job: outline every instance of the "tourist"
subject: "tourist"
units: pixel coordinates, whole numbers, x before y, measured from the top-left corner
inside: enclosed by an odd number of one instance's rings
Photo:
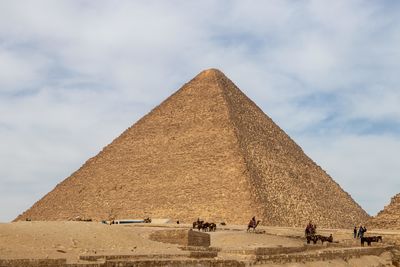
[[[309,221],[309,223],[306,227],[305,234],[306,236],[313,235],[314,235],[314,229],[313,231],[314,225],[313,226],[312,221]]]
[[[354,238],[357,238],[357,228],[355,225],[354,230]]]
[[[364,234],[367,230],[367,229],[364,225],[362,233],[362,236],[363,238]]]
[[[312,228],[312,234],[315,235],[316,233],[317,226],[315,223]]]
[[[358,237],[361,238],[363,238],[364,234],[367,230],[367,228],[362,226],[363,225],[360,225],[358,233]]]

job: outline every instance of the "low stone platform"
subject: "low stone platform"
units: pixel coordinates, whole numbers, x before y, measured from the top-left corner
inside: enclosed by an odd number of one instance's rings
[[[369,255],[378,256],[387,251],[390,251],[394,248],[391,246],[383,246],[381,247],[357,248],[320,250],[304,253],[280,254],[275,255],[265,254],[264,255],[260,254],[256,255],[254,263],[258,264],[262,263],[264,264],[268,263],[283,264],[295,262],[301,262],[324,261],[338,259],[348,260],[351,258],[365,256]]]
[[[103,262],[84,262],[67,264],[65,259],[53,260],[48,259],[34,260],[0,260],[0,267],[158,267],[165,266],[188,267],[197,267],[201,266],[208,267],[245,267],[246,263],[235,260],[209,259],[173,259],[175,258],[168,259],[162,258],[164,259],[119,259],[107,260]]]
[[[25,259],[17,260],[0,260],[0,267],[10,266],[21,267],[45,267],[49,266],[58,267],[128,267],[138,266],[142,267],[151,266],[204,266],[208,267],[219,266],[225,266],[240,267],[256,265],[269,264],[304,263],[306,262],[323,261],[338,259],[347,261],[352,258],[358,258],[364,256],[380,256],[382,253],[389,252],[393,254],[393,266],[400,266],[398,254],[398,248],[391,246],[386,246],[358,248],[322,248],[317,246],[313,247],[304,246],[303,248],[259,248],[245,252],[241,251],[222,251],[223,257],[218,259],[218,249],[205,249],[191,250],[190,248],[183,250],[181,254],[124,255],[90,255],[80,256],[80,261],[77,263],[69,263],[64,259],[45,259],[31,260]]]
[[[67,260],[65,259],[0,259],[0,267],[8,267],[12,266],[19,267],[54,267],[62,267],[67,266]]]

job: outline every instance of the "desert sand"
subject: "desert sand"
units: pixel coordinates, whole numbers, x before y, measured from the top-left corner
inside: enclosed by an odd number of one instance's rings
[[[122,255],[135,257],[158,258],[184,259],[188,257],[188,252],[179,245],[154,241],[149,238],[150,234],[160,230],[176,229],[189,230],[192,225],[184,224],[142,224],[110,225],[94,222],[55,221],[49,222],[31,221],[33,222],[24,222],[4,223],[0,224],[0,260],[15,259],[67,259],[67,264],[80,263],[86,263],[79,257],[94,255]],[[236,260],[249,265],[257,259],[254,253],[257,249],[276,248],[295,248],[310,247],[310,250],[294,253],[303,256],[330,251],[368,249],[368,247],[361,248],[359,241],[352,239],[352,229],[320,229],[318,233],[326,235],[333,234],[335,243],[320,245],[306,245],[302,228],[269,227],[261,226],[256,233],[246,233],[246,225],[230,225],[224,226],[218,225],[217,232],[210,232],[211,243],[210,247],[219,251],[215,259],[222,260]],[[257,266],[393,266],[395,246],[400,246],[400,230],[372,230],[367,234],[374,235],[382,235],[384,243],[372,243],[371,248],[383,248],[390,247],[378,255],[361,255],[343,259],[339,257],[322,261],[305,259],[298,262],[287,262],[259,261]]]

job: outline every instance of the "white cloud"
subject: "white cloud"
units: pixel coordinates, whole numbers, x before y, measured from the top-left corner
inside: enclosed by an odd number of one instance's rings
[[[202,1],[198,3],[183,1],[149,1],[145,3],[128,1],[42,1],[31,2],[13,1],[0,2],[0,138],[0,188],[9,188],[0,198],[1,204],[12,195],[25,197],[15,198],[15,210],[1,208],[0,220],[10,220],[54,186],[102,148],[126,128],[203,69],[213,67],[220,68],[252,99],[283,128],[304,146],[306,151],[369,211],[373,214],[382,205],[383,198],[389,200],[396,187],[394,152],[398,147],[399,131],[395,132],[400,116],[398,106],[400,100],[398,70],[400,66],[400,26],[396,5],[388,7],[380,3],[366,3],[362,1],[336,1],[332,3],[317,1],[234,1],[228,2]],[[352,121],[360,119],[374,122],[383,121],[393,128],[366,136],[358,131],[345,131]],[[364,190],[358,190],[360,181],[366,179],[371,183],[377,175],[382,173],[376,196],[368,197]],[[365,145],[381,152],[372,154],[364,151]],[[355,162],[357,171],[346,160]]]
[[[358,91],[348,95],[349,96],[351,103],[354,107],[353,112],[349,115],[353,117],[363,118],[367,118],[373,120],[390,120],[398,124],[400,123],[400,111],[399,107],[400,99],[400,86],[391,88],[385,88],[386,84],[380,85],[372,85],[364,90]],[[394,124],[393,127],[397,127]]]
[[[19,53],[0,47],[0,92],[13,92],[28,88],[33,85],[37,85],[42,80],[45,73],[47,65],[49,64],[43,57],[29,54],[30,53]]]

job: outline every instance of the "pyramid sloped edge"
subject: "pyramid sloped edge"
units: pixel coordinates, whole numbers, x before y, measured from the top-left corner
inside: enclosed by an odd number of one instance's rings
[[[246,160],[248,170],[252,178],[258,203],[263,203],[264,211],[263,215],[265,222],[274,225],[301,226],[312,220],[322,226],[337,227],[350,227],[356,222],[365,222],[370,217],[326,172],[307,156],[299,146],[232,82],[224,76],[218,78],[220,86],[224,89],[226,101],[229,103],[231,119],[235,125],[236,133]],[[288,179],[292,176],[312,175],[317,181],[322,180],[324,185],[328,185],[335,193],[334,195],[324,192],[325,200],[314,195],[312,191],[318,191],[319,187],[311,186],[310,192],[300,192],[297,199],[290,198],[295,196],[299,185],[292,187],[292,190],[288,190],[289,184],[270,177],[270,175],[278,176],[282,179]],[[310,199],[306,201],[301,200],[301,194],[306,193]],[[335,209],[337,202],[346,207],[342,210]],[[280,189],[285,191],[283,199],[279,194]],[[284,160],[274,160],[277,155],[281,156]],[[254,121],[258,121],[258,125],[250,123]],[[268,157],[264,154],[274,155]],[[285,153],[290,155],[285,158]],[[272,150],[267,148],[274,146]],[[267,160],[263,163],[263,158]],[[288,160],[292,165],[288,164]]]
[[[264,224],[287,226],[300,226],[312,219],[321,226],[329,226],[342,227],[365,221],[369,217],[356,202],[315,163],[307,157],[299,146],[249,99],[221,72],[215,69],[211,69],[202,72],[123,133],[97,155],[86,162],[80,169],[65,180],[30,209],[16,219],[22,219],[29,215],[29,211],[38,207],[44,215],[46,209],[60,199],[66,203],[66,181],[74,185],[75,190],[80,190],[81,186],[76,180],[82,176],[88,179],[94,184],[96,180],[86,174],[96,171],[89,166],[96,166],[109,160],[116,160],[110,155],[114,151],[124,150],[131,142],[135,143],[135,135],[144,133],[160,137],[157,132],[166,120],[181,109],[196,120],[190,127],[197,127],[207,120],[199,116],[203,112],[211,112],[217,119],[210,118],[216,124],[225,123],[224,127],[212,131],[213,124],[208,124],[212,139],[216,139],[220,142],[209,143],[211,148],[226,142],[230,150],[233,146],[234,155],[229,164],[222,164],[218,169],[232,168],[233,176],[221,175],[227,179],[233,177],[240,180],[240,187],[244,186],[249,193],[239,197],[240,201],[233,201],[235,206],[239,202],[244,202],[241,218],[231,220],[232,222],[245,223],[247,219],[256,214],[262,217]],[[327,184],[330,189],[339,194],[346,209],[342,211],[332,212],[326,208],[332,203],[305,192],[303,186],[300,194],[296,193],[296,188],[292,189],[286,180],[293,180],[297,176],[302,181],[306,179],[315,179],[317,186],[312,188]],[[188,221],[198,215],[211,217],[217,210],[196,202],[197,207],[206,211],[198,211],[191,214],[185,214],[180,210],[165,212],[159,209],[155,212],[148,206],[144,205],[148,214],[183,217]],[[113,175],[118,178],[119,183],[127,182],[117,170]],[[112,203],[113,199],[107,200],[108,195],[101,191],[104,203]],[[201,98],[206,98],[216,105],[208,107],[208,103],[201,102]],[[104,217],[108,215],[97,204],[96,209]],[[236,193],[237,188],[225,189],[226,194]],[[188,100],[193,105],[199,104],[195,111],[184,101]],[[146,215],[130,207],[132,213],[142,216]],[[52,217],[56,219],[73,218],[74,214],[60,217]],[[219,139],[225,134],[229,135],[229,140]],[[122,214],[129,214],[117,209],[113,211]],[[230,218],[239,218],[237,214],[231,214]],[[225,214],[222,205],[218,212]],[[91,199],[84,198],[82,202],[87,203]],[[142,140],[153,144],[149,138]],[[130,172],[131,177],[135,178],[135,172]],[[308,198],[303,204],[301,197]],[[321,196],[331,197],[326,192]],[[152,121],[161,116],[162,120]],[[226,180],[225,185],[233,181]],[[206,143],[211,138],[205,137]],[[202,179],[209,179],[201,174]],[[226,205],[233,205],[226,200]],[[129,202],[134,207],[136,202]],[[223,158],[227,155],[218,154]],[[141,197],[147,200],[147,195]],[[149,123],[153,127],[146,127]],[[187,99],[181,95],[192,98]],[[160,146],[164,144],[155,142]],[[202,145],[199,141],[197,147]],[[191,131],[185,126],[186,131]],[[317,177],[322,177],[323,182]]]
[[[109,215],[107,210],[102,210],[101,205],[109,205],[109,213],[113,213],[117,216],[132,216],[139,218],[145,216],[176,218],[183,222],[195,219],[198,215],[207,218],[222,219],[232,222],[246,223],[249,218],[256,213],[253,209],[251,195],[237,191],[238,189],[249,187],[244,170],[244,164],[233,129],[229,123],[228,117],[228,110],[224,103],[220,89],[214,86],[214,73],[220,74],[215,69],[201,73],[167,99],[123,133],[97,155],[89,160],[77,171],[58,185],[49,193],[15,220],[23,220],[29,217],[35,220],[70,220],[76,217],[88,218],[96,220],[107,219]],[[225,147],[216,154],[201,159],[200,163],[209,161],[213,165],[212,158],[216,156],[218,167],[207,167],[207,169],[213,169],[215,173],[221,172],[221,177],[213,176],[211,177],[215,183],[223,179],[233,179],[234,181],[226,180],[215,194],[222,194],[219,201],[213,200],[213,196],[208,196],[213,205],[206,203],[195,203],[190,207],[193,212],[187,215],[183,209],[169,212],[164,211],[156,205],[143,205],[143,212],[134,207],[142,204],[130,200],[126,200],[132,206],[127,208],[111,207],[115,201],[125,206],[120,199],[115,199],[112,190],[120,190],[120,184],[130,183],[121,174],[120,170],[129,169],[130,179],[146,180],[145,184],[149,182],[147,174],[139,175],[132,170],[131,166],[142,167],[136,164],[130,165],[126,164],[124,168],[113,168],[113,174],[107,176],[99,172],[109,161],[124,160],[114,156],[114,151],[119,152],[126,149],[134,152],[142,142],[148,144],[145,150],[152,150],[151,137],[139,139],[137,135],[160,137],[171,143],[171,147],[180,143],[172,141],[175,137],[184,143],[192,131],[180,122],[170,121],[175,128],[163,127],[175,112],[189,116],[189,120],[196,120],[191,126],[197,131],[200,123],[206,124],[205,133],[211,134],[212,138],[203,136],[191,150],[201,149],[205,142],[211,142],[208,147],[217,148]],[[116,182],[115,187],[105,187],[101,181],[108,177],[112,177]],[[166,138],[170,131],[174,131],[179,128],[184,128],[186,134]],[[139,198],[144,198],[153,203],[155,201],[142,194],[131,185],[132,194]],[[195,108],[191,111],[185,98],[196,96]],[[88,189],[84,183],[97,184],[96,190]],[[230,195],[237,198],[237,203],[229,203],[228,199]],[[173,151],[169,154],[164,154],[162,158],[174,155],[179,157],[177,151]],[[215,117],[204,119],[208,116],[200,117],[202,111]],[[89,210],[90,204],[99,215],[93,214]],[[72,201],[70,195],[79,200],[79,204]],[[200,99],[207,98],[210,103],[202,103]],[[84,197],[78,191],[84,192],[92,198]],[[182,207],[187,201],[182,201],[176,205]],[[236,188],[230,187],[230,184],[240,183]],[[212,129],[213,122],[218,124],[216,129]],[[131,153],[127,157],[138,160]],[[218,163],[225,156],[225,160],[223,164]],[[226,208],[224,211],[220,206],[225,203]],[[163,146],[163,141],[154,144]],[[100,202],[92,205],[89,201]],[[213,191],[209,187],[206,193]],[[195,173],[196,165],[191,171]],[[158,193],[157,198],[163,199]],[[201,173],[198,177],[205,177]],[[191,184],[198,182],[191,180]],[[206,83],[205,89],[202,83]],[[150,123],[152,127],[147,127]],[[164,198],[164,202],[169,200]],[[58,207],[65,210],[61,211]]]

